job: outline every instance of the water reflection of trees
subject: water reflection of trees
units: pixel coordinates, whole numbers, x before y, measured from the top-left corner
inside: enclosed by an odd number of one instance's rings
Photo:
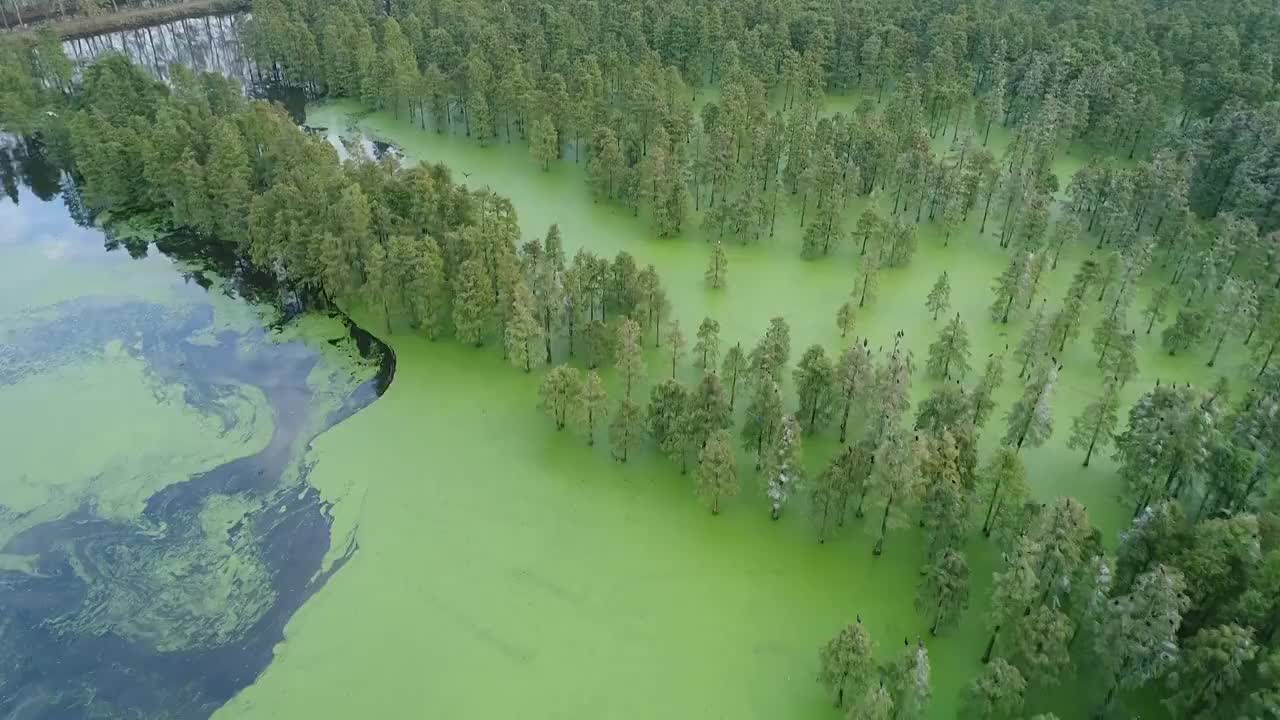
[[[258,82],[256,71],[248,60],[241,40],[243,27],[248,15],[232,14],[180,19],[153,26],[125,30],[64,41],[64,49],[68,57],[79,67],[83,67],[102,55],[111,52],[121,53],[162,80],[168,81],[171,66],[177,64],[199,71],[215,72],[238,79],[248,87]]]

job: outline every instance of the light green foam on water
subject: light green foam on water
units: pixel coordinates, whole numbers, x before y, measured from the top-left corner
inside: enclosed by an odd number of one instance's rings
[[[0,389],[0,431],[6,439],[6,471],[0,478],[0,497],[4,498],[0,528],[0,545],[25,528],[65,515],[87,504],[101,517],[124,522],[138,515],[148,497],[163,487],[265,447],[271,436],[272,422],[265,398],[258,389],[239,385],[218,396],[219,413],[201,413],[185,403],[182,385],[163,383],[150,374],[142,361],[118,350],[105,352],[99,359],[49,370]],[[237,418],[231,425],[221,417]]]
[[[86,598],[76,615],[56,625],[60,632],[76,634],[112,634],[146,644],[161,652],[220,647],[244,635],[275,602],[275,593],[251,531],[239,526],[250,513],[260,509],[259,503],[239,495],[209,495],[195,516],[178,518],[191,523],[195,532],[181,534],[180,541],[116,544],[102,549],[91,539],[88,550],[70,554],[71,565],[87,585]]]

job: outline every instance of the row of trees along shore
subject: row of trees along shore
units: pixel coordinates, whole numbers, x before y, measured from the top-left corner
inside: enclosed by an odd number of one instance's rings
[[[508,200],[454,184],[447,169],[363,157],[339,163],[334,149],[220,77],[177,72],[167,88],[116,56],[86,68],[74,92],[72,67],[47,35],[0,40],[0,126],[35,133],[74,170],[92,212],[161,214],[169,225],[234,244],[245,261],[324,302],[364,302],[386,323],[479,346],[493,341],[524,371],[548,363],[539,397],[557,428],[575,424],[590,442],[603,433],[619,461],[648,442],[687,472],[713,513],[741,486],[737,459],[752,461],[772,518],[803,493],[820,542],[869,511],[876,555],[893,525],[920,524],[927,546],[916,606],[934,634],[966,619],[971,582],[965,547],[976,532],[999,544],[1002,559],[992,579],[986,666],[968,692],[964,710],[976,717],[1020,717],[1027,692],[1059,682],[1083,661],[1106,670],[1097,704],[1114,713],[1118,691],[1156,686],[1175,717],[1267,717],[1280,695],[1276,448],[1276,240],[1280,120],[1269,48],[1278,36],[1274,9],[1257,2],[951,8],[927,2],[752,6],[737,3],[611,4],[257,2],[250,44],[261,66],[318,94],[357,97],[439,132],[459,132],[481,143],[526,141],[543,168],[575,156],[597,198],[647,213],[659,235],[675,235],[699,212],[707,237],[753,242],[774,231],[783,202],[803,227],[801,254],[819,258],[844,241],[858,247],[858,283],[835,317],[845,339],[833,358],[820,345],[806,349],[793,369],[787,323],[775,318],[754,348],[721,347],[716,320],[703,320],[690,353],[655,271],[623,252],[610,261],[584,250],[567,259],[557,230],[525,243]],[[1028,317],[1018,349],[990,356],[972,381],[965,319],[948,315],[949,283],[941,277],[925,306],[943,325],[924,369],[941,380],[910,415],[914,360],[900,335],[887,350],[856,337],[855,309],[873,301],[879,268],[910,263],[917,223],[939,223],[946,243],[969,220],[996,229],[1010,262],[994,283],[991,322]],[[1086,454],[1111,446],[1134,521],[1112,548],[1073,499],[1033,500],[1022,456],[1051,437],[1059,353],[1078,337],[1087,304],[1100,305],[1093,341],[1104,391],[1072,424],[1070,444]],[[917,639],[885,663],[859,620],[821,649],[819,679],[848,717],[918,717],[929,704],[928,649]],[[1119,390],[1136,375],[1132,340],[1172,317],[1160,340],[1174,354],[1239,338],[1257,355],[1242,391],[1159,383],[1140,398],[1121,429]],[[1011,359],[1025,390],[1004,415],[1001,447],[981,462],[976,447]],[[1096,243],[1058,308],[1048,309],[1037,288],[1070,243]],[[1076,140],[1107,150],[1070,178],[1060,207],[1054,156]],[[840,434],[839,451],[814,478],[805,477],[802,442],[815,433]],[[1145,326],[1128,327],[1139,281],[1157,267],[1170,277],[1140,310]],[[823,94],[860,93],[853,114],[821,114]],[[650,341],[673,377],[645,388]],[[873,193],[881,202],[845,229],[846,202]],[[691,91],[710,83],[720,94],[694,111]],[[616,367],[617,399],[608,399],[600,371]],[[701,380],[686,388],[674,375],[692,361]],[[1007,145],[997,153],[989,131],[1007,128]],[[781,398],[789,378],[795,402]]]

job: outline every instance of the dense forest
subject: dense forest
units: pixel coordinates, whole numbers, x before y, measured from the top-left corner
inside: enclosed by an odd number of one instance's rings
[[[1280,11],[1266,2],[743,2],[324,2],[258,0],[247,42],[263,76],[408,117],[426,131],[461,134],[477,143],[525,143],[537,164],[580,163],[598,202],[620,204],[668,238],[698,218],[710,252],[705,282],[713,290],[733,281],[722,242],[758,243],[784,221],[803,226],[799,257],[815,262],[842,243],[857,249],[856,288],[839,308],[823,308],[849,342],[834,354],[817,344],[794,354],[786,321],[774,317],[754,347],[723,343],[712,317],[685,336],[656,270],[624,252],[609,260],[582,249],[568,258],[557,226],[527,243],[508,200],[455,182],[447,167],[347,156],[224,78],[177,71],[165,86],[119,56],[73,69],[52,33],[0,37],[0,128],[37,136],[75,175],[92,212],[147,217],[236,249],[243,263],[269,272],[319,306],[366,307],[384,327],[480,346],[492,343],[522,372],[546,365],[539,400],[553,427],[605,440],[618,462],[647,445],[687,473],[711,513],[743,486],[742,456],[764,486],[760,510],[777,519],[799,498],[821,543],[868,513],[878,529],[871,553],[882,554],[890,527],[919,525],[928,548],[915,605],[935,635],[962,623],[987,623],[990,637],[964,707],[971,718],[1022,717],[1024,698],[1088,665],[1104,669],[1097,713],[1124,718],[1123,695],[1157,695],[1173,718],[1275,718],[1280,711],[1280,367],[1280,109],[1274,54],[1280,46]],[[990,322],[1028,321],[1010,350],[977,361],[945,272],[921,301],[940,326],[922,366],[900,342],[878,350],[855,332],[858,309],[875,302],[880,272],[910,265],[922,224],[936,223],[944,240],[993,227],[1009,259],[991,286]],[[820,650],[818,680],[847,718],[919,718],[930,701],[928,648],[921,639],[885,656],[857,618]],[[1034,500],[1023,456],[1060,432],[1084,463],[1110,452],[1131,525],[1118,539],[1104,538],[1075,499]],[[1157,382],[1126,413],[1119,394],[1137,375],[1136,342],[1155,332],[1169,354],[1243,347],[1253,362],[1247,376],[1202,387]],[[1088,329],[1101,394],[1064,427],[1052,411],[1061,353]],[[1091,248],[1061,300],[1036,302],[1043,276],[1077,245]],[[971,579],[964,543],[977,533],[999,544],[1001,561],[990,582]],[[804,477],[803,441],[817,433],[838,434],[840,449],[814,478]],[[1054,159],[1070,145],[1091,149],[1090,160],[1070,178],[1054,175]],[[966,615],[971,586],[991,589],[990,617]],[[1025,387],[1011,408],[996,408],[991,396],[1006,381]],[[917,371],[940,381],[913,410],[911,386]],[[854,112],[823,112],[829,95],[856,95]],[[992,425],[1001,447],[981,458],[978,438]],[[683,363],[699,369],[701,381],[687,387],[676,378]],[[647,384],[654,352],[671,378]],[[868,195],[868,209],[848,222],[848,203]],[[1160,284],[1138,308],[1138,287],[1155,276]],[[1101,308],[1097,327],[1083,328],[1086,307]],[[613,369],[619,382],[611,399],[601,374]]]

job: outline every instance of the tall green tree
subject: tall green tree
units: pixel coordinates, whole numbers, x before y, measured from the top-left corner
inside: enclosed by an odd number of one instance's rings
[[[989,355],[982,374],[969,394],[969,399],[972,406],[972,422],[975,427],[980,427],[984,425],[994,407],[993,395],[1003,382],[1004,374],[1004,357],[1002,353],[993,353]]]
[[[1166,702],[1177,717],[1196,718],[1216,718],[1226,711],[1224,700],[1233,698],[1244,683],[1246,671],[1258,652],[1252,629],[1233,624],[1203,628],[1190,639],[1171,675],[1171,679],[1177,682],[1177,690]]]
[[[1030,291],[1034,254],[1027,252],[1015,252],[1003,272],[997,278],[993,287],[994,299],[990,309],[992,320],[1007,324],[1012,312],[1021,306],[1021,300],[1025,299]]]
[[[1113,377],[1104,384],[1101,395],[1094,400],[1073,420],[1071,434],[1068,440],[1068,447],[1072,449],[1088,448],[1082,466],[1088,467],[1092,455],[1100,441],[1104,448],[1112,443],[1112,435],[1118,422],[1120,384]]]
[[[710,505],[712,514],[719,514],[721,500],[735,495],[739,488],[735,455],[727,430],[720,429],[713,432],[700,453],[697,474],[697,490],[700,497]]]
[[[607,394],[599,374],[594,370],[587,370],[579,402],[575,410],[575,414],[578,425],[587,438],[587,446],[594,446],[595,428],[598,421],[605,417],[607,410]]]
[[[456,336],[463,342],[479,347],[484,343],[493,318],[495,301],[486,267],[481,257],[473,257],[464,261],[455,281],[453,312],[453,322]]]
[[[1043,301],[1028,322],[1022,338],[1015,351],[1015,356],[1021,360],[1019,379],[1025,377],[1028,369],[1037,361],[1042,358],[1048,349],[1050,338],[1051,328],[1049,319],[1046,315]]]
[[[644,377],[646,370],[645,362],[641,345],[641,333],[638,323],[632,319],[626,317],[618,327],[618,341],[617,368],[624,385],[624,396],[627,400],[631,399],[634,388]]]
[[[678,318],[673,318],[669,321],[667,331],[665,337],[671,358],[671,375],[673,379],[676,377],[676,371],[679,360],[684,356],[686,349],[686,339],[679,322]]]
[[[1248,326],[1249,320],[1257,309],[1257,297],[1252,283],[1241,281],[1232,276],[1227,278],[1219,293],[1218,301],[1214,308],[1210,325],[1216,336],[1214,347],[1207,365],[1213,367],[1224,342],[1229,335],[1240,332]]]
[[[534,318],[533,297],[525,283],[521,280],[517,283],[512,302],[511,316],[506,325],[505,340],[508,361],[514,366],[530,373],[535,364],[540,364],[543,357],[540,346],[542,339],[542,325]]]
[[[721,242],[717,240],[712,249],[705,275],[706,282],[711,288],[718,289],[725,286],[727,282],[728,264],[727,255]]]
[[[837,308],[836,319],[837,328],[841,330],[841,339],[846,338],[849,332],[854,329],[856,321],[856,307],[853,302],[852,298],[848,298]]]
[[[1011,555],[1007,555],[1004,567],[993,575],[991,602],[988,620],[992,633],[982,657],[983,663],[990,662],[1002,629],[1016,625],[1036,603],[1040,591],[1034,556],[1039,550],[1025,538]]]
[[[541,115],[534,120],[530,129],[530,148],[533,155],[541,164],[543,171],[549,170],[550,162],[559,157],[559,140],[558,133],[554,124],[549,116]]]
[[[868,689],[879,686],[879,674],[875,657],[877,650],[875,642],[870,636],[859,617],[856,622],[846,626],[820,650],[818,679],[837,708],[844,707],[846,699],[853,700],[862,697]]]
[[[938,278],[928,294],[926,300],[926,309],[932,313],[935,322],[941,313],[947,311],[950,306],[950,297],[951,291],[948,273],[944,271]]]
[[[966,693],[961,717],[977,720],[986,720],[1017,717],[1022,710],[1027,684],[1022,674],[1017,668],[1001,658],[994,658],[970,684]]]
[[[919,439],[906,430],[894,428],[888,432],[878,453],[872,478],[872,489],[885,503],[873,554],[879,556],[883,551],[886,533],[890,526],[902,523],[905,515],[904,507],[913,501],[919,492],[919,469],[922,452]]]
[[[1032,447],[1037,447],[1047,440],[1053,429],[1052,396],[1057,380],[1060,366],[1051,360],[1035,370],[1024,389],[1023,395],[1017,400],[1006,416],[1008,429],[1003,440],[1004,444],[1013,447],[1019,452],[1028,441]]]
[[[214,124],[209,141],[208,157],[204,167],[204,188],[207,194],[207,206],[210,223],[206,230],[211,234],[232,242],[241,243],[245,241],[247,231],[246,222],[252,197],[249,185],[251,175],[244,140],[238,128],[231,119],[225,118]]]
[[[927,437],[923,443],[919,469],[921,477],[921,522],[925,534],[926,556],[933,559],[946,550],[960,545],[966,532],[969,515],[969,498],[961,477],[960,454],[953,434],[944,428],[940,433]]]
[[[803,482],[804,472],[800,427],[794,416],[788,415],[782,417],[777,430],[773,435],[771,445],[763,457],[760,472],[765,484],[766,497],[769,502],[771,519],[778,520],[783,509],[798,486]]]
[[[954,548],[948,548],[935,556],[925,568],[916,597],[916,609],[930,621],[930,633],[936,636],[941,629],[956,624],[968,604],[970,588],[969,569],[963,552]]]
[[[942,329],[937,340],[929,346],[929,357],[927,368],[930,375],[948,380],[953,372],[961,379],[969,372],[970,343],[966,327],[958,312],[953,319]]]
[[[840,422],[840,443],[846,442],[849,417],[858,394],[866,392],[873,379],[873,368],[869,351],[863,346],[856,343],[841,353],[835,369],[833,394],[835,402],[839,404]]]
[[[995,525],[1000,518],[1002,508],[1007,506],[1016,508],[1020,507],[1022,499],[1029,495],[1026,469],[1017,452],[1006,446],[996,449],[980,475],[983,485],[990,488],[990,497],[987,504],[982,530],[984,535],[989,537]]]
[[[1108,688],[1102,707],[1110,711],[1117,690],[1138,688],[1170,669],[1176,661],[1177,638],[1183,615],[1190,603],[1186,593],[1186,581],[1178,570],[1160,564],[1137,578],[1131,591],[1113,599],[1095,631],[1096,651],[1109,677]]]
[[[741,373],[746,369],[746,359],[740,343],[736,343],[727,350],[721,366],[721,376],[729,387],[729,409],[733,410],[736,399],[736,392]]]
[[[707,316],[701,323],[696,334],[697,340],[693,348],[693,353],[695,357],[695,366],[705,373],[714,373],[719,359],[719,351],[720,341],[719,336],[720,326],[718,322]]]
[[[833,411],[834,396],[835,370],[821,345],[816,344],[807,349],[793,372],[792,377],[800,401],[796,416],[805,431],[811,434],[819,430],[829,422]]]
[[[782,403],[777,383],[768,377],[752,383],[752,397],[745,411],[745,415],[740,435],[744,448],[755,453],[757,468],[762,466],[768,448],[772,447],[775,437],[780,430],[783,417]]]
[[[572,412],[581,401],[583,390],[582,379],[577,369],[566,365],[560,365],[551,369],[543,378],[540,388],[540,405],[544,412],[554,420],[557,431],[563,429]]]
[[[894,717],[910,720],[916,720],[924,715],[932,696],[931,677],[931,666],[927,650],[922,640],[918,638],[914,646],[904,639],[904,647],[886,669],[885,675],[886,683],[893,698]]]
[[[614,457],[623,463],[627,462],[630,451],[638,447],[643,431],[643,415],[639,406],[628,397],[624,396],[619,402],[618,407],[610,424],[609,431],[610,439],[613,449]]]

